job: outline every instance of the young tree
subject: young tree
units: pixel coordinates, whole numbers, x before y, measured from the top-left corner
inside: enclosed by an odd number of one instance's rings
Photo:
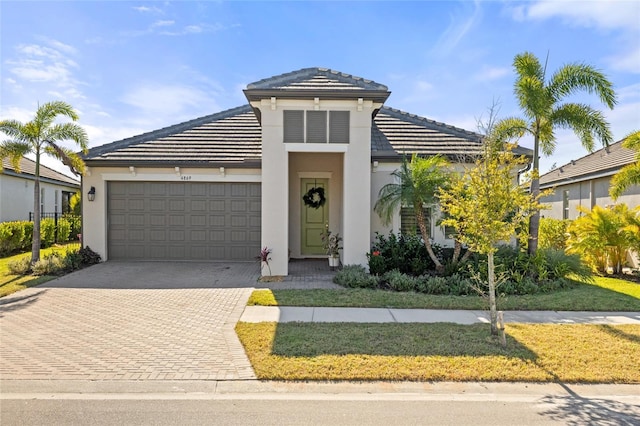
[[[458,233],[457,237],[473,251],[488,255],[488,288],[490,306],[491,334],[498,334],[496,298],[496,283],[494,261],[494,255],[500,242],[508,241],[516,235],[517,228],[527,221],[532,214],[540,208],[538,198],[531,195],[517,183],[516,171],[528,162],[525,158],[515,156],[511,151],[512,147],[495,140],[490,133],[485,140],[483,156],[476,161],[474,166],[466,170],[462,176],[453,179],[449,187],[439,193],[440,206],[446,214],[443,224],[454,227]]]
[[[400,168],[392,173],[397,182],[387,184],[381,188],[374,209],[386,226],[390,223],[394,215],[401,206],[411,206],[414,210],[415,217],[426,249],[431,259],[435,264],[437,272],[441,273],[444,269],[443,265],[434,253],[424,213],[424,208],[433,208],[437,201],[437,193],[439,189],[447,184],[449,176],[447,169],[449,163],[443,157],[435,156],[424,158],[414,155],[409,163],[404,158]]]
[[[566,97],[581,91],[595,93],[608,108],[612,109],[617,102],[612,83],[607,79],[605,75],[589,65],[578,63],[564,65],[554,73],[547,82],[546,77],[546,62],[544,67],[533,53],[526,52],[515,56],[513,65],[517,75],[514,91],[525,118],[506,118],[496,127],[496,132],[505,136],[505,140],[512,136],[532,135],[534,142],[534,154],[530,192],[535,198],[540,194],[539,177],[539,161],[540,151],[547,156],[553,154],[556,144],[554,129],[559,128],[567,128],[573,130],[587,150],[594,151],[594,138],[607,145],[613,142],[609,125],[601,112],[586,104],[563,102]],[[537,251],[540,215],[538,210],[530,219],[528,249],[530,255]]]
[[[620,171],[614,175],[611,182],[610,193],[611,197],[615,200],[628,188],[633,185],[640,185],[640,129],[629,134],[622,143],[622,146],[635,151],[635,163],[626,166],[620,169]]]
[[[78,116],[72,106],[62,101],[56,101],[43,104],[37,109],[34,119],[26,123],[15,120],[0,120],[0,131],[10,138],[0,143],[0,158],[8,157],[17,171],[19,171],[19,161],[25,155],[31,153],[35,155],[34,207],[32,249],[31,264],[37,262],[40,257],[40,160],[43,154],[48,154],[62,161],[73,173],[78,174],[84,171],[84,164],[81,158],[73,151],[60,145],[59,142],[69,140],[73,141],[86,153],[88,146],[88,138],[84,129],[75,123],[54,123],[58,116],[65,116],[74,121],[78,121]]]

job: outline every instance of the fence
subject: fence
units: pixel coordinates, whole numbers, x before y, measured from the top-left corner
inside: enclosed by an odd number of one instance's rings
[[[80,216],[69,213],[49,212],[40,212],[40,219],[54,219],[55,230],[54,237],[54,241],[58,241],[58,219],[61,218],[80,219]],[[34,217],[34,213],[29,211],[29,221],[33,221]]]

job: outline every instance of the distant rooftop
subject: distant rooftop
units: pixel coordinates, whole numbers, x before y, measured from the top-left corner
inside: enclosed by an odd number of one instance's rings
[[[2,158],[2,164],[3,172],[8,171],[17,176],[26,175],[35,177],[35,170],[36,162],[26,157],[22,157],[19,163],[19,167],[20,171],[18,173],[15,169],[8,158]],[[54,170],[40,163],[40,176],[42,180],[48,180],[55,181],[80,188],[80,182],[77,180]]]
[[[546,188],[564,183],[590,179],[597,176],[607,176],[615,174],[621,167],[631,164],[635,161],[635,151],[622,147],[622,140],[607,147],[601,149],[578,159],[563,165],[539,177],[541,188]]]

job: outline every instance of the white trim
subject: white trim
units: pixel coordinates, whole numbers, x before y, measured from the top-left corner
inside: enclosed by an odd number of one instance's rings
[[[348,151],[349,144],[325,143],[284,143],[286,152],[311,152],[334,153],[344,153]]]
[[[195,182],[262,182],[262,175],[240,175],[200,174],[190,174],[182,172],[181,176],[178,176],[174,173],[156,173],[144,174],[137,173],[134,177],[129,173],[101,173],[102,179],[106,181],[160,181]]]
[[[314,178],[331,179],[332,175],[332,172],[298,172],[298,176],[300,179],[305,178]]]

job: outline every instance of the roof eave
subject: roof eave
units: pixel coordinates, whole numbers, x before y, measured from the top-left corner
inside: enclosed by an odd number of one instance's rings
[[[298,90],[294,89],[244,89],[243,91],[249,102],[275,97],[282,99],[307,99],[311,100],[317,97],[322,99],[333,100],[358,99],[359,98],[366,100],[383,103],[387,100],[391,93],[390,91],[378,90],[349,89],[339,90],[316,90],[302,89]]]
[[[222,161],[181,161],[135,160],[120,160],[98,159],[89,159],[84,162],[89,167],[156,167],[160,168],[167,167],[204,168],[226,167],[231,168],[261,168],[261,160]]]

